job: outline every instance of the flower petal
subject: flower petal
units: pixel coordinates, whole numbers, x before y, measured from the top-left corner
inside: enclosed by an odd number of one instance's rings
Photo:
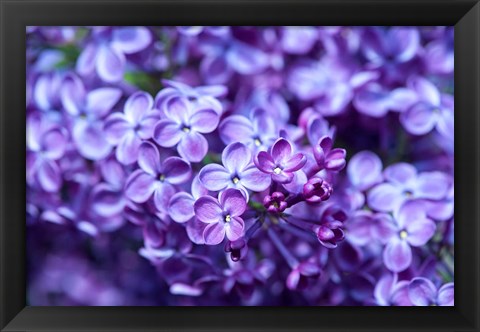
[[[205,244],[210,245],[216,245],[220,243],[224,240],[225,236],[225,228],[222,223],[218,222],[214,223],[212,223],[208,225],[207,226],[204,230],[203,235],[205,243]]]
[[[408,87],[413,90],[418,94],[419,99],[433,106],[439,106],[440,104],[441,96],[439,91],[435,85],[430,81],[422,77],[414,77],[409,79],[407,83]]]
[[[178,157],[173,156],[166,159],[162,165],[163,169],[162,171],[165,176],[165,180],[172,184],[179,184],[184,183],[190,179],[192,172],[190,164],[184,160]]]
[[[194,205],[194,209],[197,219],[205,223],[218,223],[222,222],[223,210],[219,202],[214,198],[210,196],[203,196],[195,201]]]
[[[273,145],[271,151],[271,155],[274,161],[278,164],[282,164],[282,165],[287,162],[287,161],[290,157],[292,153],[292,146],[290,142],[283,138],[279,138]]]
[[[288,159],[286,161],[283,165],[284,169],[284,171],[291,172],[296,171],[302,168],[305,164],[307,160],[307,159],[303,153],[296,153]]]
[[[108,114],[120,99],[122,95],[122,90],[115,88],[99,88],[88,93],[86,97],[86,103],[85,107],[88,112],[94,114],[98,119]]]
[[[58,128],[55,128],[50,130],[43,134],[42,141],[42,146],[44,153],[45,157],[51,159],[56,160],[60,158],[64,155],[67,145],[67,140],[65,132]]]
[[[368,189],[375,184],[382,180],[382,171],[383,167],[382,162],[378,156],[374,153],[370,151],[361,151],[354,155],[350,160],[347,167],[347,173],[351,183],[357,188],[362,191]]]
[[[412,223],[410,223],[406,230],[408,234],[407,241],[412,246],[422,246],[426,244],[433,236],[436,230],[436,224],[430,219],[425,218],[423,219],[419,219]]]
[[[104,127],[105,135],[106,139],[110,144],[115,145],[119,144],[124,137],[128,132],[133,129],[131,124],[125,119],[124,114],[120,113],[113,113],[106,119],[104,123]]]
[[[368,205],[373,209],[377,211],[386,212],[390,212],[396,209],[400,205],[403,200],[403,196],[400,189],[388,183],[382,183],[372,188],[368,193],[367,197]]]
[[[414,105],[404,112],[400,113],[400,121],[405,129],[411,134],[416,135],[423,135],[429,133],[435,126],[438,120],[438,115],[433,107],[429,105],[424,102],[419,102]]]
[[[213,131],[217,128],[219,121],[219,115],[214,110],[210,109],[203,109],[197,111],[192,115],[190,119],[190,123],[191,129],[201,133],[209,133]]]
[[[92,191],[91,198],[91,207],[94,213],[100,216],[105,217],[112,217],[118,215],[124,210],[125,202],[122,191],[115,190],[110,186],[103,183],[96,185]]]
[[[258,169],[265,173],[269,173],[267,174],[273,173],[273,171],[275,167],[276,166],[274,161],[268,152],[264,151],[262,151],[258,153],[258,154],[254,161],[255,161],[255,165],[259,168]]]
[[[219,128],[220,137],[224,143],[228,145],[228,144],[236,142],[246,143],[251,140],[254,134],[252,124],[249,119],[241,115],[233,115],[226,118],[220,123]]]
[[[206,155],[208,151],[208,143],[204,136],[196,132],[192,131],[182,137],[177,147],[178,152],[182,158],[186,159],[190,162],[200,162]]]
[[[161,120],[156,124],[153,134],[154,141],[161,146],[166,147],[172,147],[179,143],[179,142],[185,134],[181,129],[180,125],[174,121],[168,120]]]
[[[103,126],[101,122],[89,122],[82,120],[77,120],[74,125],[72,136],[78,151],[83,157],[93,160],[99,160],[107,157],[111,150],[111,145],[106,140],[103,130]]]
[[[193,197],[189,194],[185,192],[179,192],[172,197],[169,203],[168,212],[171,218],[175,221],[181,223],[187,222],[195,216],[194,207],[195,202]]]
[[[401,240],[397,238],[392,238],[387,244],[384,250],[383,255],[383,260],[385,265],[390,271],[395,272],[401,272],[409,267],[412,261],[412,253],[411,249],[409,245],[406,241]]]
[[[153,176],[144,172],[141,170],[137,170],[130,175],[126,182],[125,189],[125,194],[128,198],[137,203],[143,203],[147,201],[152,195],[155,189],[156,184]]]
[[[122,79],[126,62],[125,56],[122,53],[108,45],[105,45],[100,47],[97,54],[96,63],[96,69],[98,74],[101,79],[107,82],[111,83],[119,81]]]
[[[447,174],[440,172],[422,172],[418,177],[417,183],[417,187],[415,191],[416,196],[423,198],[435,200],[439,200],[445,198],[451,185],[453,181]]]
[[[434,284],[430,280],[420,277],[412,279],[408,287],[408,293],[411,301],[413,305],[418,306],[427,306],[435,302],[437,290]]]
[[[144,142],[139,146],[138,157],[138,163],[141,169],[145,172],[153,176],[157,175],[160,169],[160,154],[156,146],[149,142]]]
[[[40,185],[45,191],[50,192],[56,192],[60,189],[62,182],[62,174],[60,169],[56,163],[52,161],[42,161],[37,171],[37,178]]]
[[[410,164],[401,162],[403,163],[397,163],[387,167],[384,171],[384,175],[385,179],[393,184],[402,188],[407,188],[412,187],[416,180],[417,174],[415,167]]]
[[[191,111],[191,105],[187,98],[175,96],[166,100],[163,110],[168,118],[174,121],[179,124],[183,124],[184,125],[188,123],[190,117]]]
[[[128,133],[130,134],[125,135],[123,139],[117,147],[116,150],[116,157],[118,161],[124,165],[128,165],[134,163],[138,158],[138,154],[139,148],[142,142],[138,136],[133,132]]]
[[[168,205],[171,198],[176,192],[174,186],[169,183],[165,182],[161,183],[162,182],[157,182],[156,184],[156,188],[154,192],[154,203],[156,208],[160,211],[166,213],[168,213]]]
[[[238,239],[242,236],[244,235],[244,227],[245,227],[243,219],[242,219],[238,217],[233,217],[230,222],[227,222],[224,226],[227,238],[231,241],[234,241]]]
[[[138,124],[142,118],[153,106],[153,99],[149,94],[145,92],[140,91],[131,95],[127,100],[124,107],[124,111],[126,118],[133,124]]]
[[[247,167],[252,161],[252,156],[251,152],[244,144],[240,143],[232,143],[226,147],[222,153],[222,162],[226,169],[231,173],[239,173]]]
[[[246,203],[245,198],[240,191],[235,189],[230,188],[221,192],[219,196],[219,202],[224,212],[229,214],[233,217],[241,216],[245,211],[247,206]]]
[[[271,176],[263,172],[259,171],[255,165],[253,165],[243,170],[239,175],[240,179],[240,183],[246,188],[253,191],[257,192],[261,192],[265,190],[270,186],[271,182]]]
[[[148,28],[144,27],[117,27],[113,30],[112,41],[112,45],[121,52],[126,54],[130,54],[138,52],[144,49],[151,43],[152,39],[152,35]]]
[[[207,189],[213,191],[218,191],[226,188],[231,181],[230,174],[226,171],[224,167],[218,164],[208,164],[201,169],[199,173],[199,178],[201,182],[205,187]]]
[[[438,290],[437,299],[437,305],[442,306],[454,306],[454,283],[448,283],[444,285]]]

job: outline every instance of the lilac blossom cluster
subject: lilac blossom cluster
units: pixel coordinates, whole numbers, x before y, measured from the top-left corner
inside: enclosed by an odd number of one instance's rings
[[[26,143],[28,302],[33,305],[295,305],[420,306],[454,304],[453,218],[453,27],[219,27],[184,26],[180,27],[27,27]]]

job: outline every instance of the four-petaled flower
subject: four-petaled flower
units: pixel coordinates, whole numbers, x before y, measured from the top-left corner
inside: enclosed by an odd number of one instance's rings
[[[292,182],[295,172],[301,169],[306,164],[306,158],[304,154],[298,153],[293,154],[293,148],[291,143],[287,140],[283,138],[278,138],[268,152],[264,151],[259,152],[254,161],[256,166],[263,172],[271,175],[272,180],[279,183],[288,183]]]
[[[425,245],[431,239],[435,232],[436,226],[434,222],[426,216],[425,210],[421,201],[415,200],[405,202],[396,214],[394,218],[387,214],[379,216],[378,233],[378,237],[386,246],[383,253],[383,260],[386,267],[393,272],[400,272],[406,269],[411,265],[412,259],[412,251],[411,247],[417,247]]]
[[[128,198],[137,203],[143,203],[149,200],[153,194],[154,202],[157,209],[161,211],[166,211],[171,196],[175,194],[176,190],[175,185],[185,183],[191,176],[191,168],[189,163],[178,157],[167,157],[162,164],[159,151],[156,146],[149,142],[143,142],[139,148],[138,161],[140,168],[133,172],[127,180],[125,187],[125,193]]]
[[[151,138],[154,126],[160,119],[160,113],[152,109],[153,105],[153,99],[148,93],[142,92],[136,92],[127,99],[123,113],[114,113],[105,120],[105,132],[107,140],[110,143],[117,146],[116,151],[116,157],[119,162],[126,165],[131,164],[137,160],[138,154],[138,150],[142,141]]]
[[[241,143],[232,143],[226,147],[222,153],[222,160],[223,166],[218,164],[209,164],[202,168],[199,174],[200,180],[207,189],[211,191],[219,191],[228,188],[235,188],[241,190],[248,200],[249,195],[247,190],[251,190],[257,192],[263,191],[269,187],[271,183],[270,177],[264,173],[258,170],[256,166],[252,163],[252,156],[251,152],[246,146]]]
[[[208,142],[202,134],[210,133],[216,129],[219,121],[219,115],[215,109],[208,108],[208,104],[198,108],[186,98],[182,97],[173,97],[168,99],[165,106],[162,110],[165,114],[166,118],[159,121],[155,128],[153,138],[161,147],[172,147],[177,145],[177,150],[181,157],[191,162],[200,162],[206,155],[208,151]]]
[[[225,236],[231,241],[235,241],[243,235],[245,225],[241,216],[245,211],[247,206],[244,195],[239,190],[235,189],[229,188],[219,194],[218,200],[210,196],[202,196],[195,202],[194,207],[195,214],[198,220],[207,224],[203,232],[204,240],[206,244],[213,245],[219,244],[224,240]]]

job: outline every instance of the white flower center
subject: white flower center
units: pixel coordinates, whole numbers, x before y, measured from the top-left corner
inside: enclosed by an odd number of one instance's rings
[[[230,222],[231,220],[231,216],[230,215],[226,215],[224,220],[226,221],[224,222]]]
[[[279,174],[280,174],[282,170],[280,169],[282,168],[276,167],[273,171],[274,173],[278,175]]]
[[[408,233],[404,230],[402,230],[399,235],[401,239],[406,239],[408,235]]]

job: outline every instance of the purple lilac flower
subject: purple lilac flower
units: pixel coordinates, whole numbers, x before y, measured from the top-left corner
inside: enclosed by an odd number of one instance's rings
[[[119,162],[126,165],[131,164],[137,160],[139,147],[143,141],[152,137],[154,126],[160,119],[160,113],[152,110],[153,104],[153,99],[148,93],[142,92],[138,92],[130,96],[126,102],[123,113],[113,113],[106,119],[104,125],[106,137],[109,143],[116,146],[116,157]]]
[[[431,281],[425,278],[419,277],[411,280],[408,286],[408,294],[413,305],[418,306],[454,306],[454,283],[449,283],[445,284],[438,289]]]
[[[210,196],[203,196],[196,200],[194,207],[196,217],[202,222],[208,224],[204,230],[203,235],[206,244],[211,245],[215,245],[220,243],[224,240],[225,236],[231,241],[235,241],[243,235],[244,229],[244,222],[241,216],[245,211],[247,206],[244,196],[240,190],[229,188],[220,193],[218,200]]]
[[[107,141],[103,131],[103,123],[102,119],[108,114],[119,100],[122,95],[121,89],[110,87],[105,87],[96,89],[91,91],[87,91],[83,83],[78,77],[72,75],[67,77],[60,92],[63,106],[66,111],[73,119],[72,138],[80,154],[88,159],[97,160],[105,158],[110,152],[112,147]]]
[[[417,102],[400,115],[400,121],[408,132],[414,135],[421,135],[430,132],[434,127],[440,132],[448,132],[448,126],[453,124],[453,96],[445,94],[441,94],[437,87],[425,78],[419,77],[411,79],[408,83],[409,87],[417,94]]]
[[[325,169],[329,171],[337,172],[341,170],[345,167],[346,163],[345,159],[346,155],[345,149],[338,148],[332,149],[333,145],[333,141],[329,136],[325,136],[320,138],[318,142],[313,149],[313,153],[318,166],[320,167],[320,170]]]
[[[422,202],[418,201],[406,201],[400,208],[394,218],[386,214],[381,218],[378,233],[379,240],[386,244],[383,254],[383,260],[386,267],[393,272],[401,272],[410,266],[413,256],[411,247],[419,247],[424,245],[431,239],[435,232],[436,226],[434,222],[427,217]]]
[[[450,27],[227,27],[152,27],[27,27],[26,77],[27,161],[27,236],[29,264],[28,305],[301,306],[372,306],[453,305],[454,271],[454,102],[454,29]]]
[[[48,120],[45,116],[33,115],[27,119],[27,180],[31,183],[38,183],[45,191],[52,192],[58,191],[62,184],[62,173],[57,161],[62,158],[67,147],[68,139],[66,130],[53,122]]]
[[[418,174],[414,166],[406,163],[397,163],[386,168],[383,173],[386,182],[377,185],[368,192],[368,205],[375,210],[385,212],[390,212],[395,210],[405,201],[409,199],[417,199],[440,200],[446,197],[452,179],[444,173],[436,171],[434,172],[423,172]]]
[[[199,173],[199,178],[205,188],[211,191],[219,191],[228,188],[235,188],[240,190],[247,198],[249,197],[248,190],[260,192],[266,189],[270,186],[271,181],[269,176],[258,170],[252,161],[252,153],[246,146],[241,143],[232,143],[225,148],[222,153],[222,162],[223,166],[218,164],[210,164],[203,167]]]
[[[117,27],[113,28],[105,27],[97,27],[92,30],[92,41],[86,45],[79,57],[76,64],[76,71],[83,76],[89,76],[96,72],[99,77],[106,82],[112,83],[120,81],[123,77],[126,64],[126,55],[134,54],[143,50],[151,44],[152,35],[148,28],[144,27]]]
[[[292,182],[295,172],[301,169],[306,164],[306,157],[301,153],[294,153],[292,144],[287,140],[283,138],[279,138],[271,147],[268,152],[264,151],[259,152],[254,161],[259,170],[267,174],[271,175],[272,180],[279,183],[288,183]]]
[[[166,210],[171,196],[176,193],[175,185],[185,183],[191,177],[191,168],[189,164],[181,158],[175,157],[168,157],[162,163],[160,154],[156,146],[148,142],[144,142],[139,146],[138,160],[138,164],[140,168],[133,172],[127,180],[125,187],[125,193],[128,198],[137,203],[144,203],[153,196],[154,203],[158,210]]]
[[[167,119],[161,119],[155,127],[153,136],[155,140],[160,146],[167,147],[172,147],[176,145],[178,153],[185,159],[191,162],[200,162],[206,155],[208,151],[208,142],[202,134],[209,133],[215,130],[219,121],[219,115],[212,108],[194,109],[194,105],[184,98],[178,98],[170,98],[164,110]]]
[[[239,142],[243,143],[255,151],[265,151],[273,144],[278,136],[278,129],[274,119],[268,115],[266,111],[262,109],[254,109],[250,114],[250,119],[241,115],[232,115],[226,118],[220,123],[219,128],[220,136],[223,142],[228,145],[229,143]]]

